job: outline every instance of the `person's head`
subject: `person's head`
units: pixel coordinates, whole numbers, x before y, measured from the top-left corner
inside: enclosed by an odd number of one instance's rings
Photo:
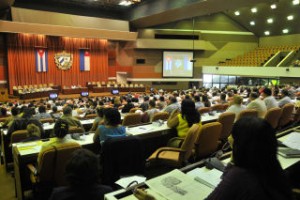
[[[99,117],[103,118],[104,114],[104,107],[100,107],[96,109],[97,114]]]
[[[273,171],[274,168],[278,167],[279,164],[277,158],[277,141],[275,136],[276,132],[275,131],[268,122],[260,118],[254,117],[244,117],[237,121],[234,125],[232,131],[232,136],[234,140],[233,145],[233,150],[232,152],[235,165],[242,168],[248,169],[257,173],[265,173],[269,170]]]
[[[32,123],[28,124],[26,128],[28,135],[28,137],[34,137],[32,136],[41,137],[41,131],[39,127]]]
[[[57,137],[61,139],[65,137],[69,132],[69,125],[67,121],[62,119],[58,119],[55,124],[54,127],[54,133],[56,136]]]
[[[13,116],[17,116],[19,113],[19,108],[15,107],[12,107],[11,109],[11,113]]]
[[[43,105],[41,105],[41,107],[40,105],[38,109],[39,113],[45,113],[46,111],[46,107]]]
[[[289,94],[288,90],[284,89],[282,89],[281,93],[283,97],[288,96],[289,96]]]
[[[165,100],[164,96],[160,96],[159,99],[161,102],[164,102]]]
[[[197,102],[201,101],[200,100],[200,96],[199,95],[195,95],[194,97],[194,101]]]
[[[122,104],[121,103],[121,101],[120,96],[119,98],[118,96],[114,98],[114,102],[112,102],[116,105]]]
[[[150,100],[149,103],[150,108],[155,108],[156,105],[155,100]]]
[[[237,95],[236,94],[233,98],[233,104],[237,105],[241,105],[243,101],[243,98],[241,96]]]
[[[225,93],[221,93],[220,96],[220,100],[225,101],[226,101],[226,94]]]
[[[195,108],[195,102],[190,99],[184,99],[181,104],[181,113],[183,118],[187,120],[189,127],[193,126],[191,125],[200,121],[200,114]]]
[[[34,112],[34,109],[32,108],[25,108],[24,107],[23,112],[22,118],[26,118],[27,119],[31,118]]]
[[[170,97],[169,100],[170,104],[177,103],[177,98],[175,97]]]
[[[251,92],[249,96],[250,100],[254,100],[258,98],[259,96],[257,92]]]
[[[266,89],[265,87],[262,91],[263,96],[271,96],[272,94],[272,93],[271,89],[266,87]]]
[[[104,120],[106,124],[107,125],[116,126],[120,124],[121,124],[121,116],[118,110],[114,108],[107,108],[106,110],[105,108],[104,115]]]
[[[72,114],[72,108],[69,106],[65,106],[63,109],[63,113],[64,115],[68,115]]]
[[[58,110],[57,106],[53,106],[52,109],[52,110],[54,113],[58,111]]]
[[[4,107],[2,107],[1,110],[1,115],[3,116],[7,115],[7,109]]]
[[[85,149],[82,148],[75,151],[73,153],[69,161],[66,166],[65,171],[65,177],[68,183],[69,183],[71,187],[80,188],[82,187],[87,188],[93,185],[98,183],[99,178],[100,174],[100,164],[98,158],[94,153],[89,150]]]

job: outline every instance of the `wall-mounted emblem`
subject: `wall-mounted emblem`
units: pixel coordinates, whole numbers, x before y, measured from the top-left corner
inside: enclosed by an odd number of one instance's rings
[[[70,53],[66,53],[68,52],[62,51],[64,52],[56,53],[54,57],[56,65],[59,69],[63,70],[67,70],[71,68],[73,61],[73,55]]]

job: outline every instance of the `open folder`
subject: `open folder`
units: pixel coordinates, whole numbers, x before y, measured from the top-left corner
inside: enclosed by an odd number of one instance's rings
[[[279,148],[278,150],[278,154],[282,156],[287,158],[291,158],[300,157],[300,150],[296,149],[288,148]]]

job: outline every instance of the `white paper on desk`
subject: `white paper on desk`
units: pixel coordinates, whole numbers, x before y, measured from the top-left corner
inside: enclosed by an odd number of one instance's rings
[[[117,184],[124,188],[127,188],[129,185],[130,184],[136,181],[137,183],[134,184],[138,184],[144,182],[146,179],[146,177],[142,176],[133,175],[135,176],[131,176],[122,178],[115,182]],[[133,183],[132,187],[134,185]]]
[[[192,178],[196,178],[197,176],[197,181],[201,182],[201,183],[206,185],[212,188],[214,188],[219,184],[221,180],[222,172],[216,169],[212,169],[212,170],[205,168],[207,167],[203,167],[201,168],[195,168],[195,169],[188,172],[187,175],[191,176]]]
[[[300,151],[300,133],[298,132],[292,132],[292,134],[291,132],[283,142],[283,144],[287,146],[288,147],[295,149],[299,149]]]
[[[212,188],[209,187],[203,184],[200,184],[197,182],[192,178],[180,171],[176,169],[168,173],[152,179],[148,181],[146,181],[146,183],[150,188],[152,190],[158,193],[168,200],[180,200],[184,199],[193,200],[197,200],[206,198],[212,191]]]

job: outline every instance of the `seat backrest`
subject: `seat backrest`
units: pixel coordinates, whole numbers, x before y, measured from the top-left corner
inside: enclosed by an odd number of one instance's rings
[[[227,110],[228,106],[229,108],[229,103],[224,103],[223,105],[223,109],[224,111]]]
[[[237,118],[237,120],[241,119],[243,117],[258,117],[258,111],[253,109],[244,109],[246,110],[242,110],[239,114]]]
[[[296,108],[296,112],[294,116],[294,122],[296,123],[300,122],[300,108],[298,108],[300,107]]]
[[[208,113],[212,110],[211,109],[210,107],[202,107],[198,109],[198,112],[201,114]]]
[[[134,113],[138,110],[142,110],[139,108],[131,108],[129,111],[129,113]]]
[[[154,114],[152,120],[152,121],[163,120],[167,120],[169,116],[169,113],[167,112],[158,112]]]
[[[222,124],[222,128],[220,136],[220,140],[227,140],[227,139],[229,136],[232,130],[233,125],[235,118],[235,113],[231,112],[224,112],[226,113],[222,113],[219,117],[217,121]]]
[[[197,124],[193,124],[191,128],[189,129],[185,138],[181,146],[181,149],[185,151],[185,154],[183,158],[184,160],[182,161],[185,161],[189,159],[192,153],[192,151],[195,146],[195,145],[197,134],[200,130],[200,126]]]
[[[43,183],[41,182],[48,183],[52,183],[56,186],[60,186],[67,185],[66,181],[64,177],[64,173],[67,163],[71,156],[73,152],[81,147],[78,143],[72,142],[68,142],[61,145],[57,146],[55,151],[55,148],[50,148],[44,151],[42,151],[42,155],[40,156],[40,160],[38,168],[38,182]]]
[[[54,123],[54,119],[52,118],[44,118],[39,120],[42,124],[45,123]]]
[[[279,127],[283,127],[289,123],[291,121],[292,115],[294,108],[294,104],[290,103],[286,104],[282,107],[282,113],[280,118],[278,124]]]
[[[85,131],[83,128],[75,126],[70,126],[69,128],[69,132],[70,134],[77,133],[84,133]]]
[[[222,128],[222,124],[218,122],[212,122],[210,123],[204,124],[200,130],[198,131],[196,140],[195,145],[195,151],[196,157],[197,159],[207,157],[217,151],[218,145],[218,140],[219,140]]]
[[[145,167],[145,161],[144,148],[141,141],[138,137],[132,136],[126,136],[128,137],[109,138],[102,144],[101,149],[100,163],[103,168],[102,175],[102,184],[113,185],[115,181],[119,179],[121,176],[143,174]]]
[[[11,136],[11,143],[16,143],[21,141],[27,138],[28,132],[28,131],[24,129],[25,130],[18,130],[13,132]]]
[[[137,113],[129,113],[126,115],[125,116],[122,123],[123,126],[127,126],[140,124],[141,122],[142,117],[141,114]]]
[[[211,110],[214,111],[220,112],[224,111],[224,106],[221,104],[216,104],[212,106],[211,105]]]
[[[85,117],[85,119],[95,119],[97,116],[97,114],[87,114]]]
[[[282,109],[278,107],[274,107],[274,108],[269,109],[266,114],[264,118],[275,130],[278,126],[278,123],[282,113]]]

